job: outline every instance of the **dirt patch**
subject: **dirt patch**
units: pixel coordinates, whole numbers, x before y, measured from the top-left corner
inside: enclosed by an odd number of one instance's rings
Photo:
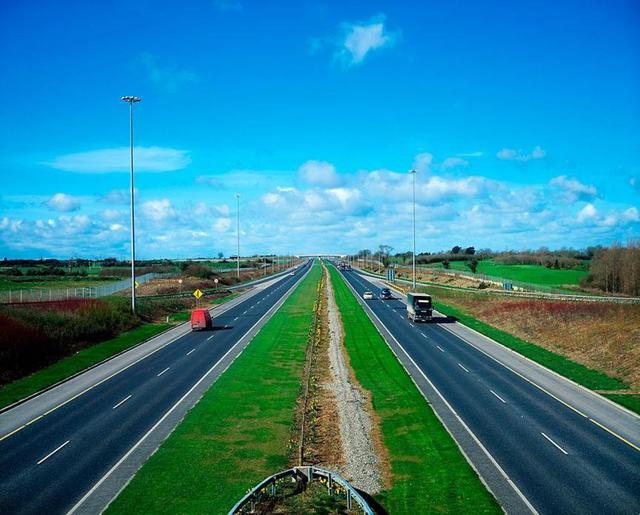
[[[335,398],[339,424],[339,430],[344,464],[341,468],[341,472],[354,486],[371,494],[381,491],[389,483],[385,479],[389,477],[385,470],[385,465],[388,461],[381,437],[378,421],[374,414],[369,393],[360,387],[349,365],[348,360],[343,344],[343,332],[341,319],[334,297],[329,275],[325,272],[327,279],[327,311],[330,334],[329,347],[330,381],[323,386],[332,392]]]

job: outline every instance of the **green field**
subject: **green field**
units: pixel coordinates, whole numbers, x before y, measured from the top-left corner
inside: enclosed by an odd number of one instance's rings
[[[306,345],[313,319],[313,306],[317,293],[316,289],[321,276],[321,268],[316,264],[307,277],[231,366],[217,381],[137,474],[129,485],[109,507],[108,513],[225,513],[245,494],[246,490],[267,476],[287,467],[289,462],[291,429],[304,363]]]
[[[360,384],[371,393],[373,406],[380,420],[383,441],[389,453],[392,478],[392,487],[376,496],[376,500],[390,513],[500,513],[500,508],[461,453],[456,444],[447,432],[346,285],[340,274],[330,266],[332,283],[344,326],[345,344],[351,365]]]
[[[0,408],[13,403],[71,376],[93,365],[156,335],[170,327],[170,324],[146,324],[111,339],[97,344],[82,350],[26,377],[22,378],[0,387]]]
[[[493,277],[534,284],[545,286],[561,286],[566,285],[577,286],[580,280],[588,274],[587,270],[570,269],[572,270],[556,269],[551,269],[538,265],[512,265],[495,263],[491,260],[483,260],[478,263],[477,273]],[[465,261],[452,261],[449,267],[453,270],[470,271]],[[434,263],[424,267],[430,268],[443,269],[442,263]]]

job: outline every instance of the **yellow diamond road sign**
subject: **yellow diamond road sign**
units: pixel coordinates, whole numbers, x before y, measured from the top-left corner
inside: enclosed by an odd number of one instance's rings
[[[197,289],[193,292],[193,296],[194,296],[198,299],[200,299],[203,294],[203,292],[201,290]]]
[[[135,288],[138,288],[140,284],[139,285],[138,281],[136,281],[134,282]]]

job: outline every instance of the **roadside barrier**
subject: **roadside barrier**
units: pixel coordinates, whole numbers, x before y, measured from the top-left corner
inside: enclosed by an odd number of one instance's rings
[[[347,509],[352,510],[354,501],[361,508],[365,515],[374,515],[375,513],[361,494],[341,476],[334,472],[314,466],[300,466],[279,472],[266,478],[252,489],[229,511],[229,515],[259,513],[258,506],[263,503],[283,498],[288,495],[304,492],[310,482],[317,480],[327,487],[329,494],[345,500]]]

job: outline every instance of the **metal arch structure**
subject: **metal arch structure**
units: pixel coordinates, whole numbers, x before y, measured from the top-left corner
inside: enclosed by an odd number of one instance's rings
[[[277,492],[277,482],[282,479],[290,478],[304,488],[307,484],[316,479],[325,480],[330,495],[340,491],[345,491],[347,509],[351,509],[354,502],[359,505],[365,515],[375,515],[374,511],[369,505],[362,495],[341,476],[337,473],[313,466],[299,466],[273,474],[262,481],[254,487],[239,501],[233,507],[227,515],[234,515],[244,513],[243,509],[249,507],[250,513],[255,511],[256,505],[264,496],[275,496]]]

